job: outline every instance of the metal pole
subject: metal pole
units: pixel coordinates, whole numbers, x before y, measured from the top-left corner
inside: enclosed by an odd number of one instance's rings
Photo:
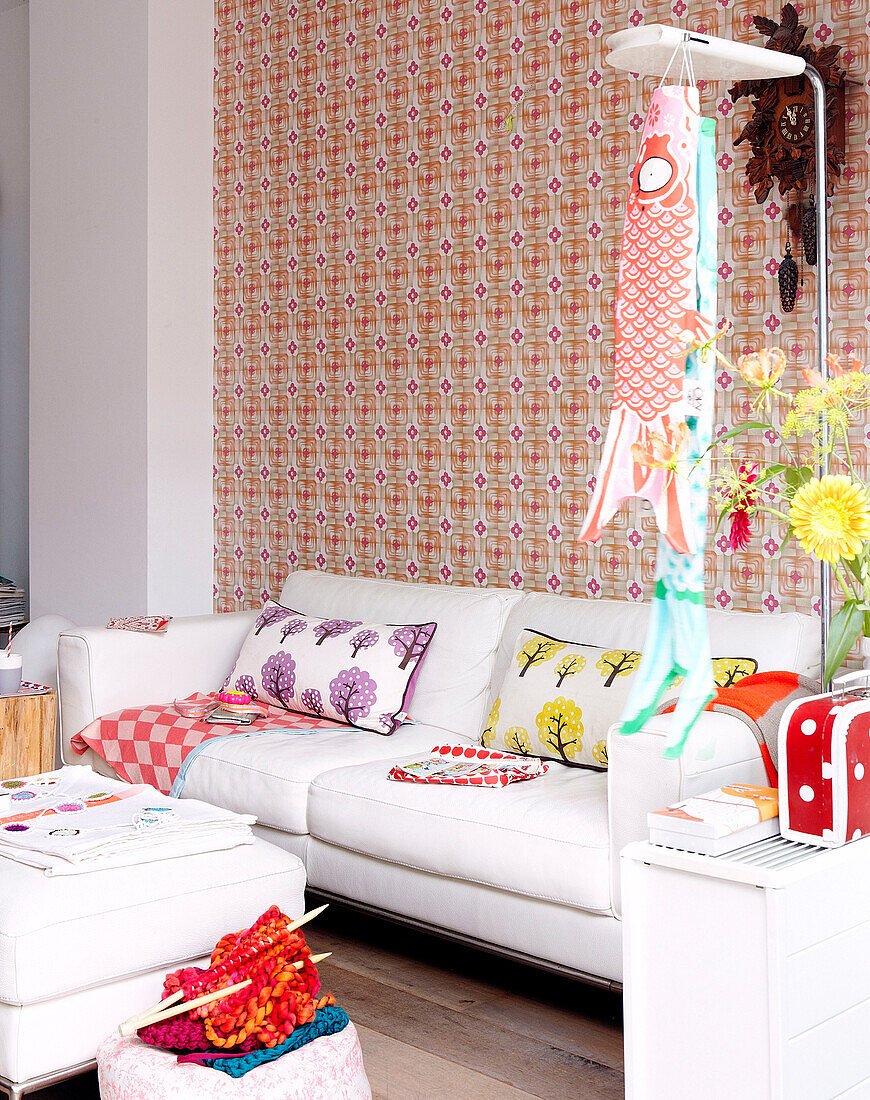
[[[829,305],[828,294],[828,278],[827,153],[826,100],[825,83],[816,69],[807,64],[805,74],[813,87],[815,120],[817,266],[817,300],[818,318],[817,341],[819,370],[824,380],[829,378],[828,356]],[[820,567],[821,639],[821,680],[823,690],[827,690],[828,684],[825,677],[825,661],[831,617],[831,579],[830,566],[823,562]],[[829,462],[827,451],[829,437],[827,420],[823,418],[821,429],[822,456],[818,472],[819,478],[828,472]]]

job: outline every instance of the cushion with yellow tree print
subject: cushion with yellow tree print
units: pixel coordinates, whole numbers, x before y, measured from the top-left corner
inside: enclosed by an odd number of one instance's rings
[[[620,717],[642,656],[639,650],[627,648],[603,648],[559,639],[529,628],[520,633],[513,657],[480,737],[484,746],[515,753],[555,759],[567,764],[598,768],[607,768],[607,731]],[[718,686],[728,686],[757,670],[757,662],[750,658],[718,658],[714,660],[714,673]]]

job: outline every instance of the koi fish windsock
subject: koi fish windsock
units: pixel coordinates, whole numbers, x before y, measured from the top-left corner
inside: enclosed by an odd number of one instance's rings
[[[660,531],[677,553],[689,553],[698,544],[688,516],[689,504],[685,479],[666,466],[644,466],[643,458],[661,451],[678,454],[685,442],[684,386],[688,344],[711,337],[715,318],[699,312],[696,261],[699,239],[696,163],[700,122],[698,90],[694,87],[662,86],[654,93],[645,123],[628,199],[617,286],[614,400],[597,483],[579,541],[600,539],[603,527],[628,497],[637,495],[652,503]]]
[[[651,715],[655,713],[666,691],[681,679],[680,697],[670,723],[664,755],[671,758],[680,756],[693,725],[715,693],[706,613],[704,559],[713,414],[715,357],[710,349],[699,349],[689,354],[685,373],[687,473],[679,478],[685,489],[687,506],[683,518],[694,548],[689,554],[677,553],[664,534],[659,535],[654,595],[644,652],[621,719],[619,732],[627,735],[640,729]],[[717,208],[714,119],[702,119],[698,149],[697,180],[700,232],[697,257],[697,305],[701,312],[712,317],[716,312],[717,245]],[[712,745],[700,745],[697,756],[709,755]]]

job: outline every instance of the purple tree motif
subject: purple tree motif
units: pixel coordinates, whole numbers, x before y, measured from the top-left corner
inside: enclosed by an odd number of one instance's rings
[[[253,700],[258,698],[255,681],[251,675],[243,675],[237,679],[235,686],[235,690],[249,694]]]
[[[270,656],[264,664],[261,669],[263,690],[268,694],[277,699],[283,706],[288,707],[293,695],[296,678],[296,663],[288,651],[281,651]]]
[[[281,631],[281,643],[285,642],[287,637],[293,635],[303,632],[307,627],[307,621],[303,618],[297,618],[291,620],[284,625]]]
[[[302,706],[308,711],[315,713],[319,715],[323,713],[323,706],[322,697],[320,691],[315,688],[309,688],[302,692],[300,699]]]
[[[379,639],[379,635],[377,631],[370,629],[364,629],[352,637],[349,643],[352,648],[352,657],[355,658],[361,649],[368,648],[376,644]]]
[[[362,625],[361,621],[352,621],[337,619],[331,619],[323,622],[314,628],[314,633],[318,638],[316,645],[320,645],[328,638],[346,633]]]
[[[402,658],[399,668],[404,669],[413,660],[419,659],[425,651],[436,629],[436,623],[410,625],[397,628],[389,637],[389,642],[397,656]]]
[[[394,733],[397,728],[401,724],[394,714],[388,712],[380,715],[379,718],[380,725],[390,734]]]
[[[368,674],[356,666],[340,671],[330,683],[330,702],[335,709],[341,713],[350,724],[354,724],[368,715],[376,701],[377,684]]]
[[[296,613],[291,610],[276,604],[272,604],[266,606],[259,614],[256,621],[255,636],[259,634],[264,628],[280,621]]]

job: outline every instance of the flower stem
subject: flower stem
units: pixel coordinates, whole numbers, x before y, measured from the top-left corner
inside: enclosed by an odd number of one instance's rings
[[[851,596],[860,602],[862,598],[857,592],[852,584],[850,584],[840,562],[836,561],[831,563],[832,571],[844,593],[847,597]]]
[[[846,424],[841,425],[841,430],[849,471],[853,479],[857,480],[852,457],[847,434],[848,429]]]
[[[758,512],[764,512],[772,515],[778,518],[783,522],[790,525],[790,519],[786,514],[779,510],[767,506],[755,505],[753,511]]]

